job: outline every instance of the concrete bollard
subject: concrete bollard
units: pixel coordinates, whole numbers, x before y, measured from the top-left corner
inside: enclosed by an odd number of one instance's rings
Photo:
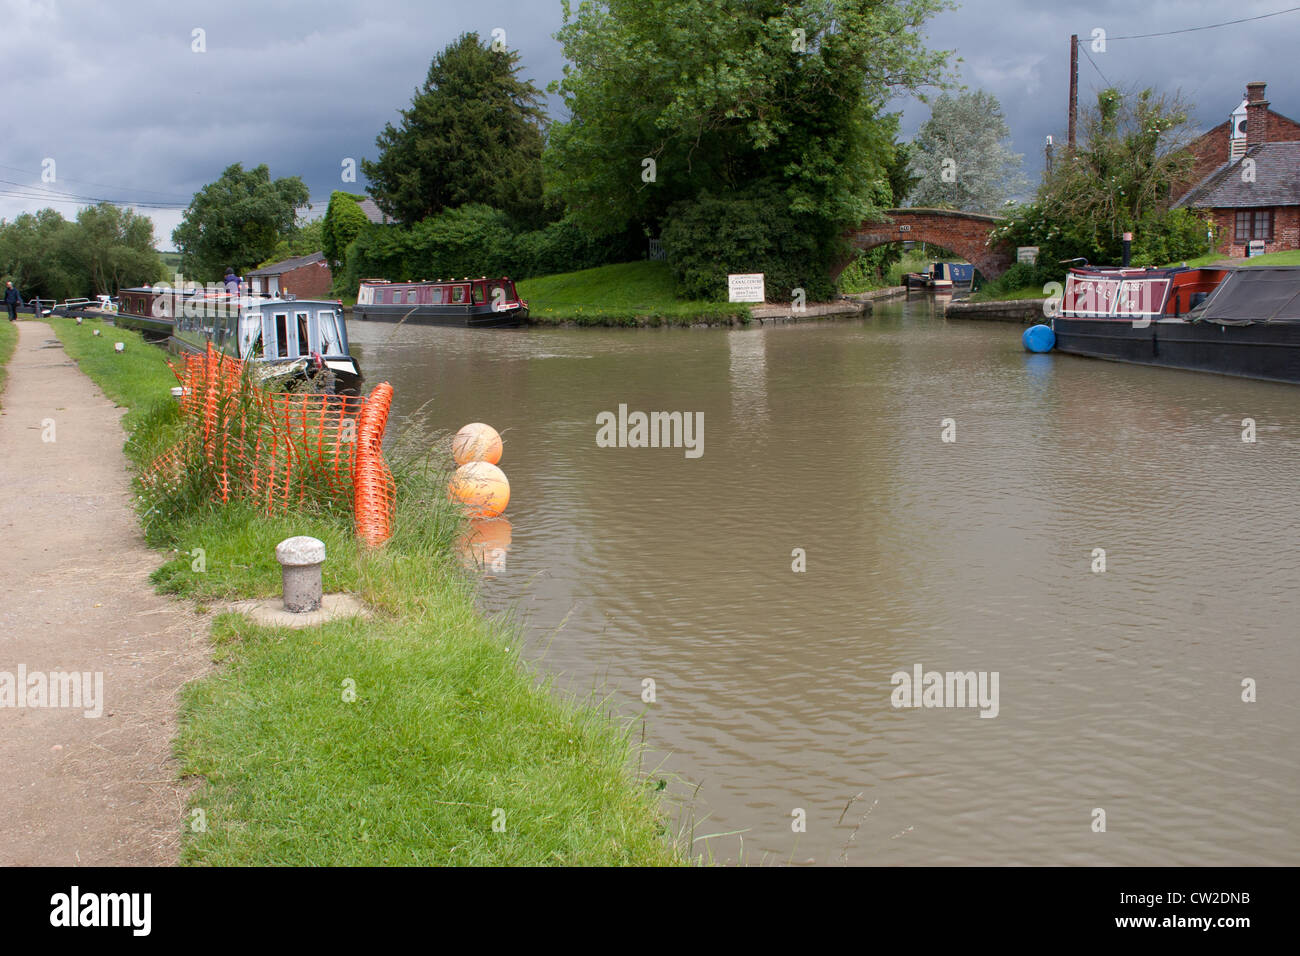
[[[280,542],[276,549],[276,557],[282,568],[283,601],[286,610],[295,613],[304,613],[318,610],[321,606],[323,593],[321,569],[326,556],[325,546],[320,540],[307,536],[296,536]]]

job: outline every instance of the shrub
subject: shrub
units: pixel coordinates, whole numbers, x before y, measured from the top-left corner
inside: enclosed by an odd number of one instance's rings
[[[721,197],[706,194],[671,206],[662,239],[677,287],[677,294],[684,298],[725,300],[728,273],[765,273],[769,298],[788,301],[796,288],[803,288],[809,301],[829,299],[835,293],[829,272],[842,242],[817,219],[792,212],[783,190],[769,184]]]

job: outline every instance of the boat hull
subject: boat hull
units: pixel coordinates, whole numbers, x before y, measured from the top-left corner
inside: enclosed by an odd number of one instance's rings
[[[525,307],[507,308],[495,311],[489,307],[457,305],[399,305],[370,304],[353,306],[353,317],[361,321],[402,322],[409,324],[467,328],[494,328],[517,327],[523,325],[528,313]]]
[[[1179,319],[1162,319],[1140,328],[1126,321],[1068,318],[1057,317],[1053,323],[1057,352],[1130,363],[1213,373],[1264,380],[1300,384],[1300,323],[1282,322],[1229,325],[1212,322],[1189,322]]]

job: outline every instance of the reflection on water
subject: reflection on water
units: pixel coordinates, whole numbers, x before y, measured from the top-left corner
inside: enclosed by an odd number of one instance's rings
[[[742,830],[747,862],[1206,864],[1300,863],[1300,840],[1291,819],[1300,768],[1295,737],[1300,708],[1290,691],[1300,677],[1296,472],[1300,459],[1300,388],[1021,351],[1019,326],[936,319],[922,299],[881,307],[870,319],[730,330],[523,330],[491,332],[351,323],[369,381],[392,381],[398,418],[428,403],[443,430],[482,420],[502,431],[512,496],[504,547],[483,542],[481,558],[505,551],[483,585],[486,606],[522,610],[544,665],[572,692],[607,694],[625,715],[647,711],[648,740],[680,795],[695,789],[696,835]],[[687,459],[678,448],[598,448],[596,415],[619,408],[704,413],[705,455]],[[993,720],[970,708],[893,708],[890,676],[914,669],[999,673],[1000,710]],[[716,859],[737,858],[741,836],[707,840]],[[1241,442],[1241,418],[1259,422],[1257,443]],[[1244,678],[1259,681],[1258,703],[1241,701]],[[1093,808],[1105,809],[1107,833],[1092,832]],[[806,833],[791,831],[795,807],[807,811]],[[655,680],[656,702],[642,704],[643,679]],[[957,441],[941,440],[946,418]],[[1092,571],[1103,548],[1107,570]]]

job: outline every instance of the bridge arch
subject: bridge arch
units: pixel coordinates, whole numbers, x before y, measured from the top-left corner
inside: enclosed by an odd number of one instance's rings
[[[930,208],[887,209],[888,222],[865,222],[846,236],[854,249],[863,250],[894,242],[913,241],[929,243],[949,250],[975,265],[988,281],[1002,274],[1014,262],[1014,250],[1004,242],[993,242],[990,238],[991,230],[1007,221],[1001,217]],[[836,270],[834,279],[848,262],[844,262]]]

